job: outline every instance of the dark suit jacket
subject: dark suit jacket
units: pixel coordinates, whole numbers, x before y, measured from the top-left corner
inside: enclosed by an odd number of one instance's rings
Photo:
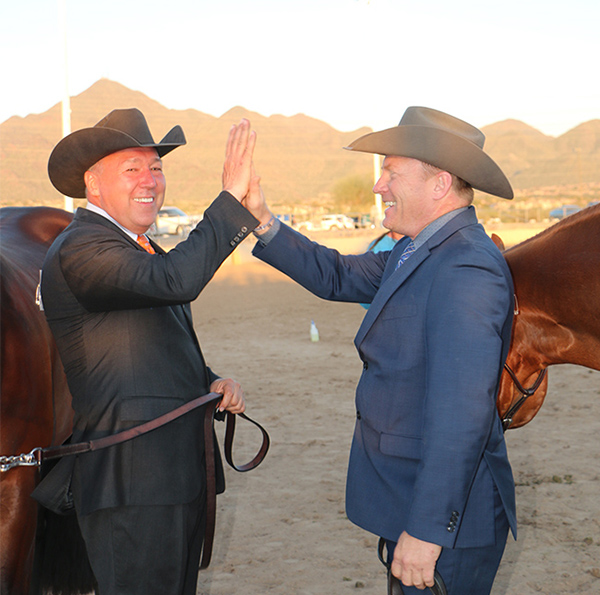
[[[210,383],[218,377],[206,367],[193,327],[190,305],[233,249],[258,223],[230,194],[223,192],[206,211],[203,219],[185,241],[166,254],[156,246],[159,255],[150,255],[120,229],[104,217],[84,209],[78,209],[73,221],[51,246],[42,270],[42,297],[48,322],[56,340],[73,399],[74,417],[73,442],[105,436],[154,418],[208,391]],[[204,485],[202,408],[148,434],[118,446],[78,456],[74,462],[73,491],[80,514],[85,514],[101,508],[126,505],[171,504],[191,502]],[[52,472],[67,478],[74,459],[68,456]]]
[[[363,528],[393,541],[403,532],[446,547],[478,547],[495,543],[494,490],[498,491],[514,534],[516,530],[514,484],[501,426],[495,405],[500,376],[510,343],[513,308],[513,284],[505,260],[478,223],[472,207],[453,218],[395,271],[397,261],[408,240],[401,240],[392,251],[346,257],[312,242],[284,226],[265,248],[257,244],[254,253],[324,299],[372,303],[354,340],[364,368],[356,393],[357,419],[348,472],[346,501],[348,517]]]

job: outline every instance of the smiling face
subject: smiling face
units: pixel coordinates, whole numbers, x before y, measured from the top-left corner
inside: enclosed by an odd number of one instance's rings
[[[381,175],[374,187],[373,192],[380,194],[387,207],[382,225],[392,231],[414,238],[431,220],[434,204],[431,199],[432,190],[434,186],[433,179],[423,168],[421,162],[415,159],[397,156],[386,156],[384,160]]]
[[[162,168],[162,162],[154,148],[131,148],[112,153],[98,162],[87,171],[84,177],[86,185],[88,201],[102,208],[121,225],[137,235],[145,233],[155,220],[159,210],[163,206],[166,184]]]

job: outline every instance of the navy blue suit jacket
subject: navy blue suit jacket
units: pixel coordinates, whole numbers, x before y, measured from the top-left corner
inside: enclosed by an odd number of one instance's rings
[[[478,223],[473,207],[459,214],[438,231],[396,271],[396,263],[409,238],[400,241],[392,251],[345,256],[310,241],[284,225],[267,246],[256,245],[255,255],[284,272],[318,296],[331,300],[372,303],[354,340],[364,368],[356,393],[357,420],[350,457],[346,498],[347,514],[354,523],[386,539],[397,540],[402,530],[420,539],[448,547],[481,547],[495,543],[494,492],[498,491],[514,535],[516,531],[514,483],[500,421],[495,405],[500,376],[510,343],[513,308],[513,285],[506,261]]]

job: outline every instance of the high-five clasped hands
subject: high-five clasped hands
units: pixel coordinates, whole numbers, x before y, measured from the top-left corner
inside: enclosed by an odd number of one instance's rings
[[[225,158],[222,177],[222,188],[234,196],[240,203],[248,193],[251,179],[253,175],[253,153],[256,142],[256,132],[250,130],[250,122],[246,119],[242,119],[239,124],[232,126],[227,141]]]
[[[251,131],[250,122],[246,119],[242,119],[239,124],[232,126],[228,138],[222,180],[223,190],[228,191],[250,211],[259,221],[259,226],[266,224],[273,216],[266,203],[260,184],[260,177],[256,174],[253,162],[253,153],[256,142],[256,131]]]

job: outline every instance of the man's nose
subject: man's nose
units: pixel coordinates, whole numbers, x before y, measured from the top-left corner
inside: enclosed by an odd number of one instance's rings
[[[156,186],[157,182],[153,171],[149,169],[147,169],[142,172],[141,180],[140,183],[145,187],[150,188]]]
[[[376,194],[381,194],[385,186],[385,185],[382,181],[382,177],[380,177],[375,184],[372,191]]]

